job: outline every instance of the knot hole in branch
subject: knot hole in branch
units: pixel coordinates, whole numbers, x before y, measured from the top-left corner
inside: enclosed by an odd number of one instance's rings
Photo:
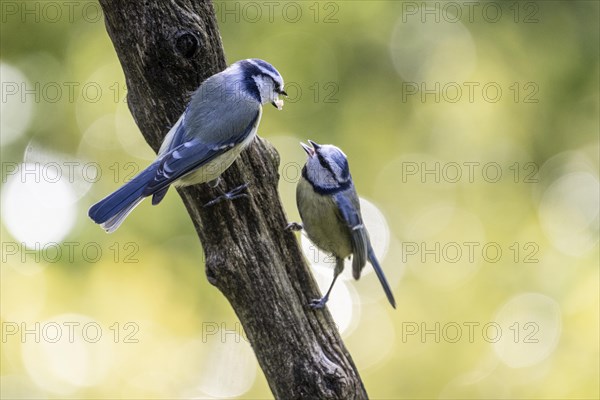
[[[198,36],[195,32],[187,31],[188,30],[183,30],[176,33],[175,38],[175,47],[178,53],[184,57],[188,59],[192,58],[198,51],[200,47],[200,40]]]

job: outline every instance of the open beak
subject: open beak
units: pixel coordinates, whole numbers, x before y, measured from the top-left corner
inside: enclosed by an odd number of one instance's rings
[[[271,104],[276,108],[279,110],[282,110],[284,103],[282,99],[276,98],[277,99],[273,100]],[[282,95],[286,97],[288,97],[288,94],[282,89],[280,90],[276,89],[275,91],[278,95]]]
[[[321,145],[320,145],[315,142],[311,140],[308,140],[308,141],[314,149],[315,151],[321,148]]]
[[[274,99],[271,104],[276,108],[279,110],[282,110],[284,103],[284,101],[280,99]]]
[[[310,146],[306,144],[301,142],[302,143],[300,143],[302,147],[309,156],[312,157],[315,155],[315,150]]]

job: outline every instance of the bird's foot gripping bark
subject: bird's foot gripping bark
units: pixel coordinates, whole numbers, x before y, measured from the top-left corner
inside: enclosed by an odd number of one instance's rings
[[[323,296],[323,297],[319,299],[315,299],[310,302],[309,305],[313,310],[321,309],[324,308],[328,300],[328,296]]]
[[[246,193],[242,193],[250,186],[246,183],[235,188],[226,193],[219,196],[205,204],[204,207],[210,207],[219,203],[223,201],[229,201],[244,197],[250,196]]]
[[[286,231],[299,231],[303,230],[303,225],[299,223],[295,222],[290,222],[285,228]]]

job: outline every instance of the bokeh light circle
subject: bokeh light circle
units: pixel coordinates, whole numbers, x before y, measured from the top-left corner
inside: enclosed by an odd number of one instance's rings
[[[41,178],[50,178],[50,181],[59,180],[70,186],[74,195],[73,202],[82,198],[91,188],[93,183],[97,181],[101,175],[98,164],[76,158],[68,154],[51,151],[41,146],[32,140],[26,147],[23,158],[23,163],[38,165],[41,170],[39,172]],[[56,177],[49,175],[56,172]]]
[[[2,203],[1,212],[3,223],[12,236],[29,248],[42,248],[50,243],[60,242],[70,231],[75,224],[77,210],[74,204],[76,197],[71,187],[60,174],[58,169],[47,168],[41,164],[24,163],[20,165],[19,170],[9,177],[2,191]]]
[[[350,281],[338,279],[333,288],[328,301],[327,306],[335,322],[339,332],[344,336],[350,333],[356,326],[360,312],[360,299],[357,295]],[[324,295],[331,284],[333,277],[333,268],[327,273],[321,271],[315,272],[314,277],[319,287],[321,294]]]
[[[494,319],[502,328],[502,334],[499,340],[493,344],[494,351],[503,363],[512,368],[520,368],[534,365],[548,358],[554,351],[561,335],[561,311],[557,301],[541,293],[522,293],[511,298],[500,308]]]
[[[581,171],[564,174],[557,179],[543,192],[538,211],[541,225],[552,242],[561,252],[573,256],[583,256],[598,244],[598,232],[597,228],[599,219],[600,195],[600,183],[596,174]]]

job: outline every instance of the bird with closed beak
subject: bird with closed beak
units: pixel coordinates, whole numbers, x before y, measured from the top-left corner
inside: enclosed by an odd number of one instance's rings
[[[268,62],[258,59],[246,59],[233,64],[223,71],[206,79],[194,93],[184,112],[165,137],[155,161],[122,187],[91,207],[89,211],[90,218],[109,232],[116,230],[133,209],[145,198],[151,196],[153,205],[160,203],[171,185],[182,186],[205,183],[218,188],[221,174],[229,168],[244,148],[250,144],[255,137],[262,114],[262,104],[270,103],[281,111],[283,102],[278,95],[288,96],[284,90],[284,82],[279,72]],[[226,193],[220,190],[223,194],[205,205],[210,206],[222,201],[247,196],[243,192],[248,185],[244,184]]]
[[[337,278],[344,268],[344,259],[352,255],[352,270],[354,279],[358,280],[367,261],[372,265],[390,304],[395,308],[396,304],[393,294],[372,248],[367,230],[363,223],[358,196],[352,180],[346,155],[337,147],[332,145],[321,145],[309,140],[310,146],[303,143],[300,144],[309,156],[303,168],[296,192],[297,205],[303,224],[291,223],[286,228],[290,230],[299,230],[304,229],[309,239],[318,247],[324,251],[332,254],[336,260],[333,280],[325,295],[319,299],[313,300],[309,305],[314,309],[324,308]]]

